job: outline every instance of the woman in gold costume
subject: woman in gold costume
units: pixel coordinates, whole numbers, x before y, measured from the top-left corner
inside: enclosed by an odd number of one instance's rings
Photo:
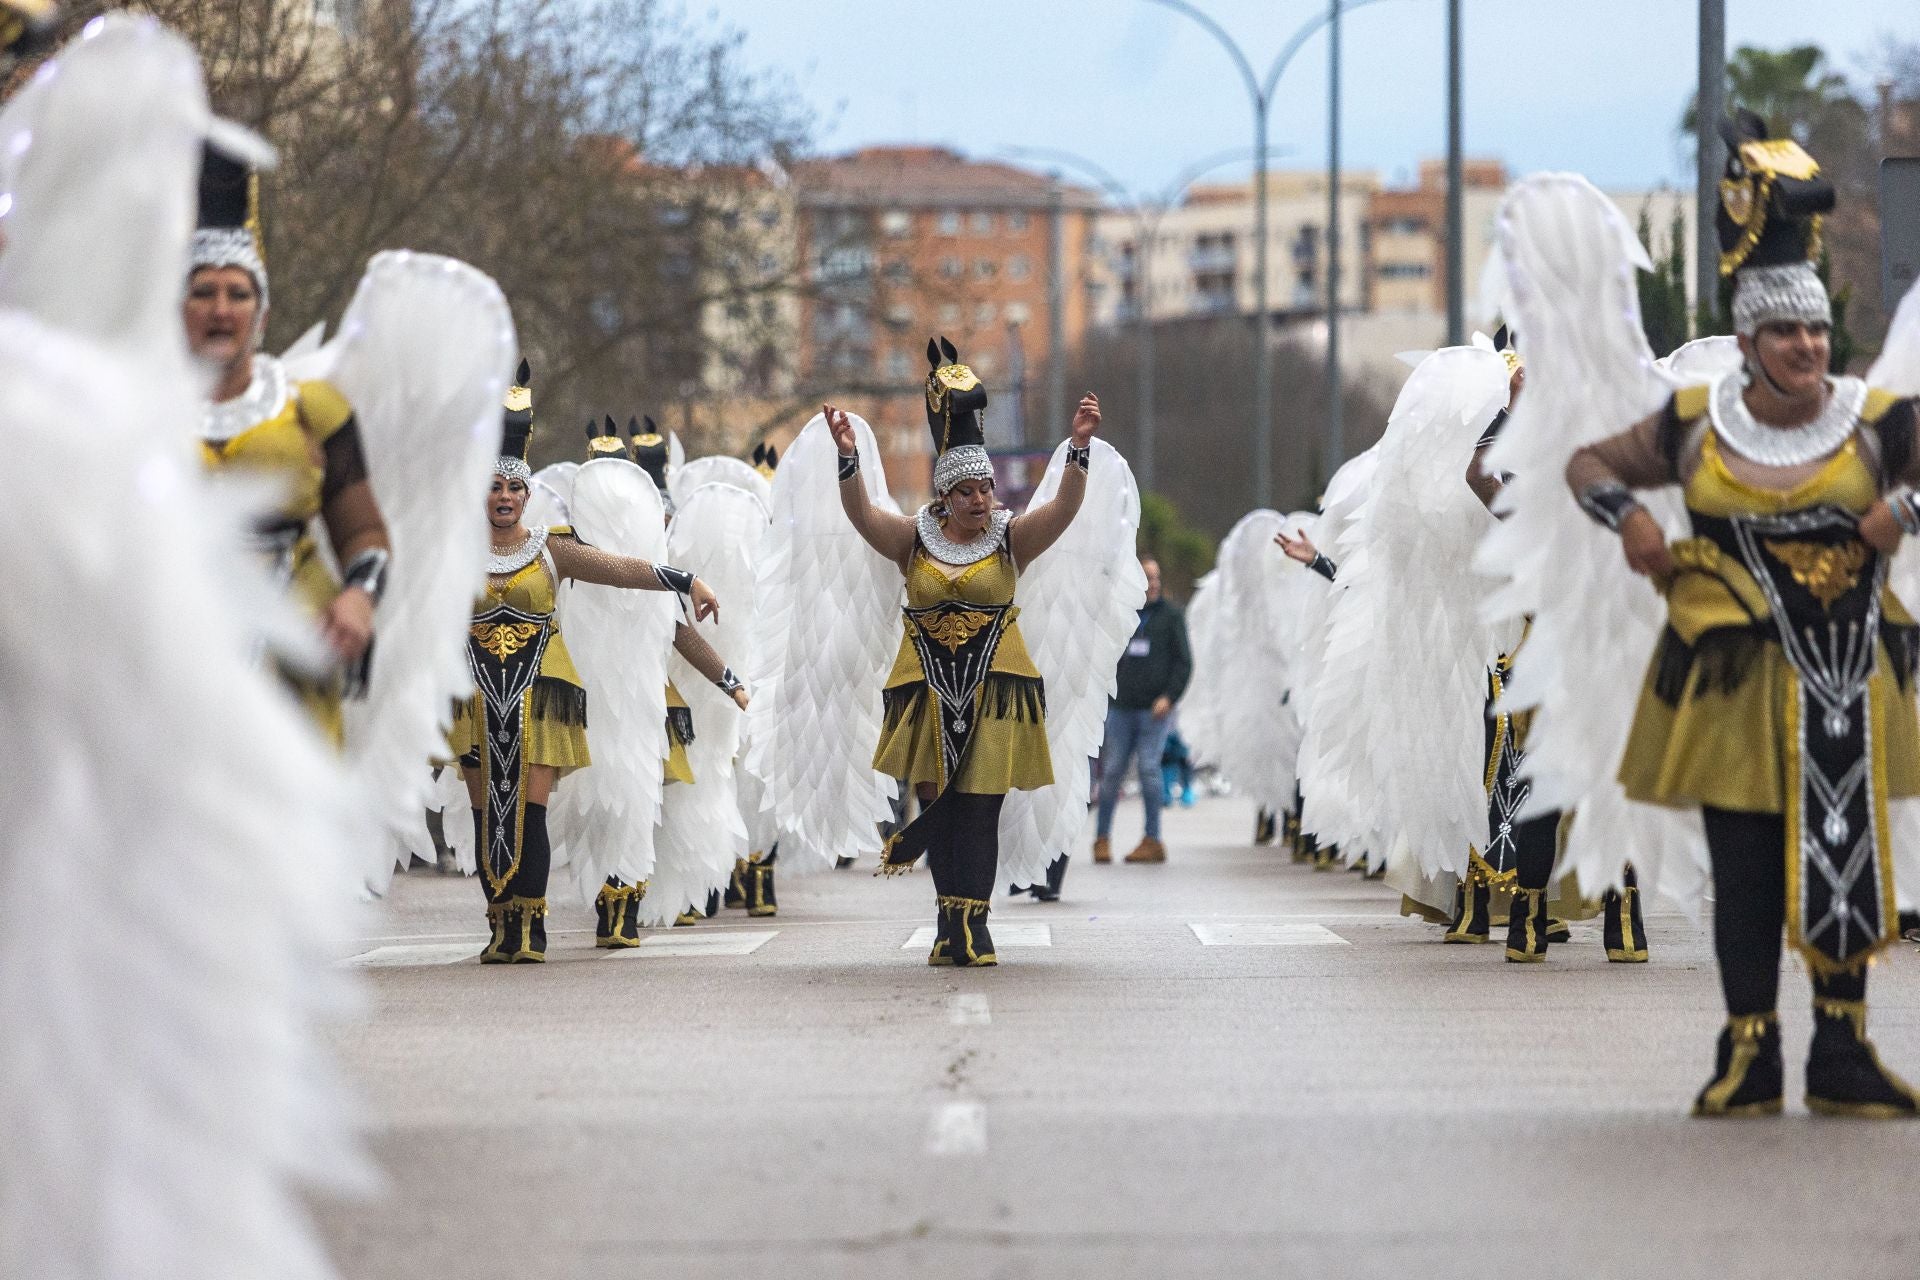
[[[985,387],[946,340],[928,343],[927,416],[937,456],[933,474],[935,500],[911,519],[875,508],[860,480],[855,428],[845,413],[830,406],[824,412],[841,458],[838,489],[847,518],[865,541],[906,575],[905,634],[884,688],[885,722],[872,768],[916,788],[921,814],[887,841],[881,870],[900,873],[926,853],[939,904],[939,924],[929,963],[980,967],[998,963],[986,924],[999,861],[998,821],[1007,792],[1043,789],[1054,782],[1047,735],[1044,683],[1022,639],[1013,602],[1017,576],[1061,537],[1081,506],[1100,405],[1091,393],[1081,400],[1073,420],[1067,465],[1056,497],[1016,519],[995,503],[993,470],[984,446]]]
[[[1920,741],[1912,685],[1920,630],[1886,585],[1888,562],[1904,533],[1920,532],[1915,405],[1854,378],[1829,376],[1831,304],[1815,269],[1820,221],[1835,195],[1810,155],[1745,112],[1726,132],[1730,156],[1719,217],[1723,271],[1736,275],[1733,311],[1742,366],[1703,386],[1683,387],[1658,414],[1574,454],[1566,478],[1586,512],[1619,534],[1629,566],[1661,586],[1669,622],[1650,663],[1618,778],[1635,801],[1702,810],[1713,875],[1715,944],[1727,1014],[1713,1076],[1696,1100],[1695,1115],[1775,1114],[1785,1088],[1777,1006],[1782,928],[1806,962],[1814,984],[1814,1032],[1804,1082],[1808,1107],[1826,1113],[1906,1118],[1920,1112],[1920,1096],[1882,1065],[1865,1033],[1867,965],[1896,934],[1887,800],[1920,795]],[[1631,491],[1677,485],[1693,535],[1673,544]]]
[[[202,160],[200,227],[194,234],[183,314],[189,348],[216,375],[200,441],[207,466],[261,475],[279,484],[284,493],[277,517],[257,530],[263,553],[270,557],[277,576],[316,621],[337,666],[327,673],[285,671],[285,678],[321,730],[338,744],[342,734],[341,701],[365,688],[375,611],[387,581],[389,537],[368,474],[352,406],[324,380],[296,381],[278,359],[259,351],[268,316],[268,281],[253,209],[253,174],[210,147]],[[326,564],[310,529],[316,517],[324,525],[340,578]]]
[[[587,691],[561,636],[555,612],[560,583],[571,580],[626,589],[674,592],[690,605],[696,619],[715,615],[719,604],[706,584],[681,570],[599,550],[582,543],[568,526],[527,528],[521,523],[532,477],[526,458],[533,426],[530,372],[524,360],[505,404],[502,453],[485,503],[493,543],[485,591],[475,603],[467,654],[478,691],[457,708],[449,743],[463,770],[475,823],[476,859],[487,896],[491,935],[482,963],[540,963],[546,956],[547,883],[552,863],[546,809],[558,779],[591,763],[586,732]],[[716,659],[713,679],[725,672]]]

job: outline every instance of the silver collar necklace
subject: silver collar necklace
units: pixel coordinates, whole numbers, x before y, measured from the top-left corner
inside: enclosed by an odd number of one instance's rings
[[[929,554],[943,563],[955,566],[971,565],[994,555],[1003,545],[1012,513],[1004,509],[993,512],[986,530],[978,538],[966,543],[955,542],[945,535],[932,503],[920,509],[915,519],[919,539]]]
[[[490,556],[488,570],[489,576],[502,576],[516,573],[542,554],[548,538],[550,530],[545,526],[532,529],[524,541],[517,547],[507,553],[493,552]]]
[[[1854,377],[1829,378],[1830,393],[1822,410],[1810,422],[1790,428],[1770,426],[1755,419],[1744,401],[1745,376],[1736,371],[1717,378],[1710,389],[1709,410],[1714,431],[1725,444],[1742,457],[1766,467],[1788,467],[1802,465],[1831,455],[1855,432],[1867,393],[1866,383]]]
[[[207,403],[203,421],[203,437],[210,442],[224,442],[279,414],[287,402],[289,390],[285,367],[277,358],[263,354],[253,356],[251,376],[247,389],[240,395],[228,401]]]

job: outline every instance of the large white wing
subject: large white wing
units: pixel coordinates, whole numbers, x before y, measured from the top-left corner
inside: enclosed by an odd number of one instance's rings
[[[1086,826],[1090,776],[1089,759],[1099,753],[1108,701],[1116,686],[1117,664],[1138,623],[1138,611],[1145,601],[1146,581],[1135,552],[1140,506],[1138,490],[1125,459],[1111,445],[1095,437],[1083,505],[1059,540],[1021,574],[1016,593],[1021,634],[1045,683],[1047,735],[1055,782],[1037,791],[1009,793],[1000,820],[1001,878],[1014,884],[1041,883],[1052,859],[1079,846]],[[1057,447],[1028,509],[1049,502],[1057,492],[1066,464],[1067,441]]]
[[[663,782],[661,766],[667,752],[666,708],[667,658],[679,609],[674,594],[570,582],[561,614],[563,637],[588,694],[591,765],[561,782],[550,807],[555,873],[565,868],[582,898],[590,900],[610,874],[637,883],[653,874]],[[605,458],[581,465],[571,495],[575,531],[582,541],[605,552],[667,563],[665,516],[658,488],[641,469],[625,459]]]
[[[1484,708],[1487,669],[1498,656],[1499,642],[1480,615],[1491,584],[1471,572],[1471,557],[1493,519],[1466,483],[1466,471],[1478,440],[1507,398],[1508,368],[1489,346],[1443,348],[1423,359],[1401,390],[1380,443],[1370,497],[1342,544],[1339,573],[1342,589],[1334,599],[1325,661],[1330,674],[1316,706],[1328,729],[1329,759],[1347,769],[1354,793],[1367,795],[1375,848],[1407,846],[1426,873],[1465,872],[1469,848],[1485,843]]]
[[[736,859],[748,854],[748,831],[740,811],[735,769],[743,715],[734,702],[675,652],[669,662],[670,676],[691,709],[695,738],[686,751],[695,782],[668,785],[663,798],[654,872],[640,907],[643,925],[668,924],[677,914],[726,884]],[[730,666],[743,662],[753,631],[755,582],[754,559],[767,524],[766,510],[749,491],[721,483],[709,483],[679,500],[668,538],[670,563],[695,574],[713,589],[720,602],[719,618],[692,624]]]
[[[393,546],[388,588],[376,617],[376,640],[367,697],[347,704],[347,757],[362,792],[396,835],[416,824],[432,787],[424,762],[442,751],[453,702],[472,691],[465,651],[467,622],[485,569],[487,540],[483,501],[498,443],[499,406],[517,348],[511,317],[501,291],[489,277],[462,262],[435,255],[391,251],[377,254],[370,262],[334,341],[331,381],[352,404],[375,493]],[[384,894],[395,868],[391,855],[376,842],[364,877],[367,892]]]
[[[1196,583],[1185,612],[1193,661],[1193,674],[1179,708],[1179,728],[1196,764],[1217,765],[1218,728],[1227,690],[1220,678],[1225,601],[1217,568],[1204,574]]]
[[[673,470],[669,475],[669,489],[677,506],[685,501],[702,486],[715,483],[730,485],[753,494],[766,507],[771,503],[771,483],[752,466],[741,459],[724,455],[714,455],[693,460]]]
[[[1206,624],[1205,652],[1196,636],[1194,682],[1180,708],[1181,731],[1239,792],[1272,812],[1284,809],[1291,800],[1298,743],[1298,723],[1284,709],[1292,659],[1286,640],[1287,601],[1301,568],[1287,559],[1272,540],[1289,522],[1277,512],[1262,509],[1244,515],[1222,541],[1213,578],[1217,617]],[[1202,602],[1197,594],[1189,614],[1191,633]]]
[[[581,464],[573,461],[552,463],[534,475],[522,521],[528,527],[568,525],[572,522],[570,505],[574,479]]]
[[[882,728],[882,683],[899,644],[903,575],[854,531],[842,510],[837,488],[837,451],[823,417],[817,414],[793,442],[773,480],[771,516],[757,567],[755,638],[750,659],[746,765],[760,782],[780,836],[780,864],[783,874],[833,868],[837,859],[880,851],[878,824],[889,819],[896,785],[870,767]],[[886,492],[880,454],[872,430],[854,416],[862,478],[871,501],[897,510]]]
[[[1566,487],[1565,468],[1574,450],[1620,431],[1658,409],[1671,388],[1656,369],[1640,324],[1634,269],[1647,269],[1644,251],[1614,205],[1578,174],[1543,174],[1521,181],[1504,198],[1496,223],[1496,305],[1510,318],[1526,346],[1529,380],[1487,464],[1513,476],[1497,506],[1506,516],[1483,541],[1476,566],[1499,581],[1489,615],[1500,620],[1534,619],[1505,696],[1509,708],[1537,708],[1526,755],[1531,811],[1574,810],[1564,861],[1590,894],[1618,881],[1623,862],[1632,860],[1643,886],[1690,903],[1703,886],[1704,851],[1696,816],[1631,803],[1615,779],[1648,661],[1666,617],[1655,589],[1626,569],[1617,537],[1583,515]],[[1649,508],[1677,534],[1677,503],[1671,494],[1646,494]]]

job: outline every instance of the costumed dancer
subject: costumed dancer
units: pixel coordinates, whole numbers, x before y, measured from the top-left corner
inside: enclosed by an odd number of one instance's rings
[[[315,1186],[343,1189],[356,1163],[319,1025],[344,996],[327,950],[353,927],[344,915],[357,814],[339,767],[271,677],[249,660],[257,635],[304,630],[243,547],[256,510],[209,486],[190,450],[201,399],[179,335],[179,303],[201,146],[211,133],[233,146],[245,133],[211,117],[197,59],[187,42],[147,17],[111,13],[95,21],[0,110],[9,210],[0,262],[0,382],[7,390],[7,465],[23,479],[0,507],[0,528],[14,549],[0,667],[10,674],[0,730],[0,884],[15,908],[0,939],[0,1129],[0,1275],[48,1280],[245,1275],[324,1280],[332,1274],[305,1200]]]
[[[1536,806],[1582,792],[1573,841],[1639,835],[1614,847],[1569,850],[1584,883],[1617,880],[1624,849],[1668,891],[1699,890],[1685,836],[1702,819],[1713,883],[1715,948],[1728,1015],[1697,1116],[1778,1113],[1785,1092],[1777,1006],[1782,929],[1806,962],[1814,987],[1814,1032],[1804,1079],[1808,1107],[1822,1112],[1906,1118],[1920,1111],[1914,1090],[1883,1066],[1865,1033],[1867,965],[1896,934],[1889,799],[1920,795],[1920,735],[1911,691],[1917,640],[1912,616],[1887,587],[1889,559],[1920,518],[1907,487],[1917,478],[1914,403],[1876,384],[1883,369],[1908,380],[1920,370],[1920,324],[1906,308],[1869,380],[1829,376],[1831,304],[1811,261],[1835,193],[1807,152],[1745,112],[1731,128],[1719,223],[1722,271],[1735,277],[1733,316],[1744,367],[1672,394],[1658,378],[1640,330],[1631,268],[1646,260],[1615,208],[1580,178],[1550,174],[1522,182],[1502,203],[1496,283],[1528,336],[1536,383],[1489,460],[1527,482],[1557,459],[1590,526],[1576,529],[1566,492],[1517,490],[1496,553],[1513,556],[1508,608],[1545,603],[1516,669],[1516,694],[1537,701]],[[1688,535],[1671,542],[1658,513],[1677,490]],[[1625,635],[1639,641],[1628,656],[1600,655],[1582,625],[1618,648]],[[1655,582],[1666,608],[1619,570],[1621,548],[1628,567]],[[1568,444],[1555,448],[1547,422],[1573,426]],[[1689,812],[1688,823],[1640,822],[1660,812]],[[1628,661],[1646,661],[1636,699]],[[1550,564],[1564,600],[1544,589]],[[1589,589],[1565,594],[1569,572]]]
[[[493,549],[485,591],[475,603],[468,638],[468,661],[478,691],[458,708],[449,741],[467,782],[491,936],[482,963],[535,963],[545,960],[548,880],[554,860],[546,813],[558,780],[591,763],[587,738],[587,683],[561,636],[555,609],[560,585],[568,580],[619,591],[670,592],[688,602],[697,619],[712,615],[719,605],[707,585],[681,569],[588,546],[567,526],[526,528],[522,521],[532,476],[526,457],[534,425],[530,372],[524,360],[505,399],[502,448],[486,503]],[[584,796],[576,807],[581,825],[600,812],[651,860],[653,825],[657,817],[664,714],[652,714],[652,766],[643,747],[618,752],[631,774],[620,778],[617,797]],[[628,466],[623,462],[590,462],[581,468],[571,496],[577,519],[597,520],[602,506],[616,509],[604,522],[617,531],[635,495],[653,487],[635,472],[631,488],[600,468]],[[601,886],[609,873],[635,882],[634,855],[584,833],[571,860],[585,889]],[[637,672],[631,698],[619,698],[623,685],[613,670],[605,670],[603,702],[639,702],[639,713],[621,716],[622,725],[646,731],[645,694],[665,687],[650,671]],[[635,665],[650,651],[664,658],[667,615],[657,610],[657,649],[644,634],[632,635]],[[657,509],[635,522],[664,537]],[[570,618],[597,598],[585,595],[569,603]]]

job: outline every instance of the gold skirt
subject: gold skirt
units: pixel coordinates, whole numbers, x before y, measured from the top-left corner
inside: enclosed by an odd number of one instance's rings
[[[566,723],[556,717],[533,713],[529,696],[529,706],[523,717],[524,757],[528,766],[553,766],[560,777],[591,764],[585,725]],[[448,738],[452,758],[457,761],[479,746],[477,727],[485,722],[480,697],[476,694],[456,705],[454,720]]]
[[[963,792],[987,795],[1036,790],[1054,783],[1044,718],[988,715],[982,715],[959,775],[950,785]],[[940,783],[940,751],[931,698],[924,683],[912,689],[906,710],[884,730],[871,767],[886,776],[904,779],[911,785]]]
[[[1651,662],[1618,776],[1628,795],[1636,801],[1676,807],[1708,807],[1756,813],[1785,813],[1788,741],[1787,712],[1796,694],[1797,676],[1779,643],[1762,643],[1751,667],[1730,690],[1723,690],[1701,670],[1691,672],[1676,705],[1670,705],[1653,691],[1660,653]],[[1892,676],[1893,666],[1883,642],[1870,683],[1875,748],[1889,799],[1920,795],[1920,729],[1913,688],[1901,689]]]

